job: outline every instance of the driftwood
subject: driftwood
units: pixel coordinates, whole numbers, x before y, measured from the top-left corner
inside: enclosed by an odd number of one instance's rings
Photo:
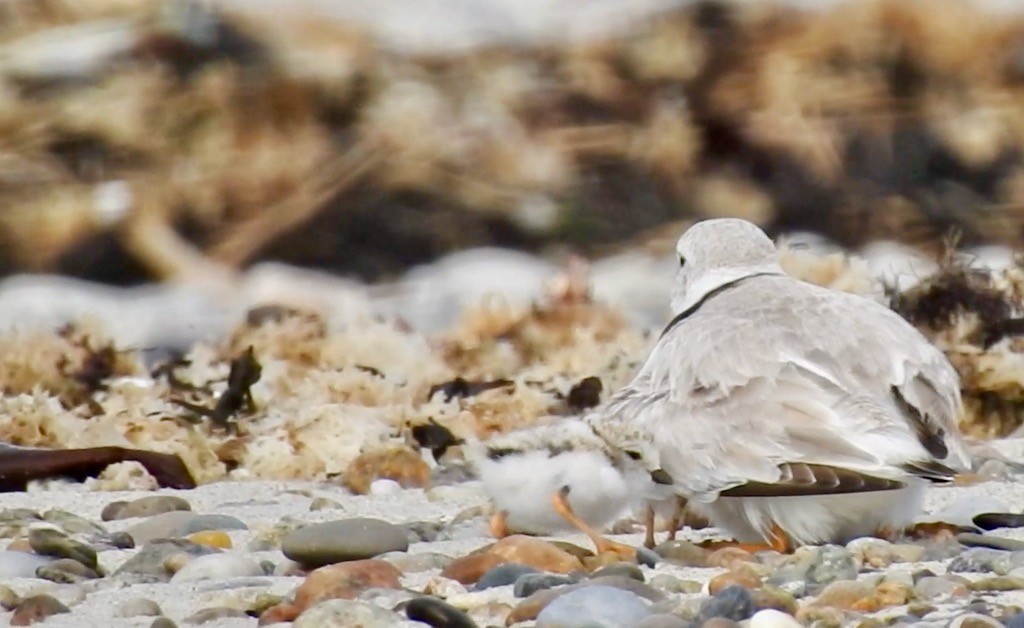
[[[95,477],[111,464],[127,461],[138,461],[157,481],[161,487],[184,489],[195,488],[196,483],[187,467],[177,455],[114,446],[70,449],[29,448],[0,444],[0,492],[24,491],[29,481],[61,477],[65,477],[81,481],[88,477]]]

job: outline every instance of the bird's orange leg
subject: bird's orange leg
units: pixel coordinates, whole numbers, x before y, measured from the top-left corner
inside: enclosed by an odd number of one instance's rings
[[[508,536],[507,517],[507,513],[504,511],[499,511],[493,514],[489,522],[490,531],[495,538],[501,539]]]
[[[769,538],[767,543],[759,544],[743,543],[736,541],[705,541],[699,545],[706,549],[715,550],[727,547],[736,547],[752,554],[764,551],[776,551],[780,553],[792,553],[793,547],[788,535],[774,522],[769,532]]]
[[[656,546],[655,537],[655,512],[653,506],[649,505],[646,510],[645,515],[645,533],[644,548],[652,549]]]
[[[682,497],[677,498],[675,507],[669,523],[669,529],[666,541],[671,541],[675,540],[678,529],[680,528],[683,522],[686,502]]]
[[[564,487],[552,496],[552,504],[556,512],[568,522],[587,536],[594,544],[598,553],[612,552],[631,559],[635,556],[636,552],[635,548],[607,539],[578,516],[572,509],[567,499],[569,492],[569,487]]]
[[[882,526],[876,530],[875,536],[880,539],[892,542],[896,540],[899,536],[897,530],[890,526]]]

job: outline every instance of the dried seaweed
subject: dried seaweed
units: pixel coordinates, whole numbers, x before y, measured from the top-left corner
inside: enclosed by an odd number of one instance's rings
[[[891,304],[894,309],[912,323],[936,329],[948,328],[954,324],[958,318],[970,314],[975,315],[984,330],[994,329],[1004,324],[1014,308],[1007,295],[990,286],[987,272],[970,270],[960,266],[947,266],[938,273],[907,292],[899,294]]]
[[[504,388],[513,386],[514,382],[506,379],[502,379],[489,381],[470,381],[460,377],[453,378],[453,380],[435,385],[431,387],[427,395],[428,399],[432,398],[439,392],[443,393],[446,402],[456,398],[464,398],[474,396],[486,391],[499,388]]]
[[[0,143],[4,145],[0,227],[4,272],[60,270],[115,283],[201,275],[211,262],[239,267],[264,258],[320,266],[376,280],[460,247],[491,244],[537,250],[570,241],[587,254],[668,222],[700,216],[743,215],[774,231],[813,229],[849,246],[885,236],[933,248],[950,226],[962,230],[966,244],[986,241],[1020,243],[1024,179],[1020,57],[1024,19],[993,19],[967,4],[874,0],[803,12],[776,5],[734,6],[711,2],[686,3],[617,35],[531,46],[489,45],[460,56],[381,51],[383,43],[352,25],[323,20],[271,18],[257,11],[223,12],[185,2],[168,20],[155,3],[130,3],[94,10],[60,8],[21,22],[5,37],[0,82]],[[120,54],[69,67],[34,67],[16,62],[36,37],[49,35],[78,52],[75,27],[90,27],[99,17],[122,20],[130,45]]]
[[[199,416],[207,418],[218,428],[237,431],[237,415],[244,410],[251,414],[257,410],[252,395],[251,388],[261,377],[262,367],[255,357],[251,346],[240,356],[231,361],[227,389],[218,397],[214,406],[209,408],[180,399],[171,399],[172,402]]]
[[[603,385],[599,377],[590,376],[583,379],[572,387],[566,397],[566,401],[571,410],[579,411],[596,406],[600,403],[600,396],[603,389]]]

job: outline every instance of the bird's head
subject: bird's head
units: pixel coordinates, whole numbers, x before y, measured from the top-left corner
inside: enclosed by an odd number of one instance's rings
[[[703,220],[696,223],[684,232],[677,244],[676,251],[679,263],[672,299],[673,314],[678,315],[698,303],[711,292],[735,280],[757,274],[783,274],[774,243],[759,227],[745,220],[733,218]]]

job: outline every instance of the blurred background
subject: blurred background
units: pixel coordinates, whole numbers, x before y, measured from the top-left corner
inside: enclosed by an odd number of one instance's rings
[[[339,311],[369,297],[377,311],[397,313],[426,330],[450,324],[456,306],[495,288],[526,296],[579,255],[588,258],[597,294],[627,304],[636,320],[653,325],[663,318],[670,252],[682,228],[701,217],[740,216],[762,225],[772,236],[800,232],[817,244],[930,263],[951,231],[966,245],[1005,264],[1024,233],[1024,4],[1010,0],[872,0],[858,1],[519,0],[4,0],[0,5],[0,275],[0,324],[62,321],[84,312],[112,323],[119,342],[179,344],[227,326],[245,307],[261,301],[314,301]]]

